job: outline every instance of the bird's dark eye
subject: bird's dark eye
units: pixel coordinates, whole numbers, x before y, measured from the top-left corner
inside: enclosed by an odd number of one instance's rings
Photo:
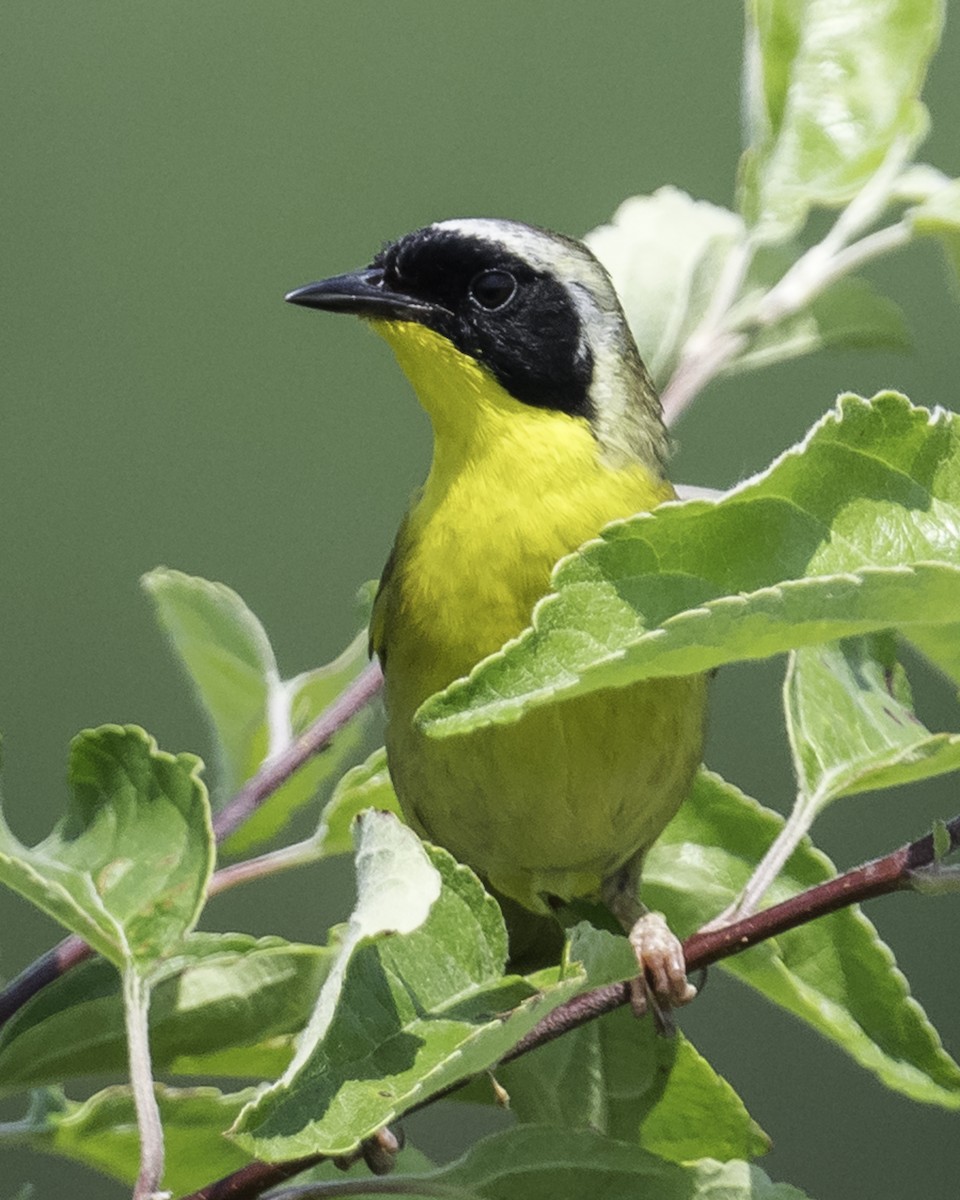
[[[485,309],[492,311],[503,307],[510,301],[516,292],[517,282],[512,274],[503,269],[483,270],[475,276],[468,287],[472,299]]]

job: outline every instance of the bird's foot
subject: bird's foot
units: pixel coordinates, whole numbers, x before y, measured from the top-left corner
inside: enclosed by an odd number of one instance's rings
[[[397,1158],[405,1143],[405,1136],[401,1127],[394,1129],[385,1126],[364,1141],[352,1152],[332,1158],[335,1166],[339,1169],[346,1171],[363,1157],[369,1169],[374,1175],[381,1176],[392,1172],[396,1165]]]
[[[687,979],[682,943],[670,929],[663,915],[656,912],[646,912],[637,920],[629,931],[628,938],[637,958],[641,975],[631,983],[631,1006],[638,1017],[650,1011],[662,1032],[672,1032],[669,1010],[689,1002],[697,995],[697,990]]]

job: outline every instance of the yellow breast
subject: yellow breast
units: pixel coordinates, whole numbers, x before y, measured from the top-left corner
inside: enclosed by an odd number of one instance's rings
[[[514,725],[490,727],[463,738],[430,739],[412,724],[418,705],[528,626],[534,603],[547,591],[553,564],[615,519],[650,509],[673,494],[670,484],[638,463],[614,470],[606,465],[586,419],[518,403],[474,361],[422,326],[397,323],[381,327],[435,426],[434,460],[427,482],[401,529],[375,607],[371,641],[385,665],[389,764],[400,801],[411,823],[528,907],[540,907],[542,893],[566,896],[596,892],[602,879],[652,842],[681,800],[700,756],[704,681],[683,679],[601,693],[531,712]]]
[[[434,459],[427,482],[400,531],[374,622],[374,649],[388,660],[388,677],[418,704],[527,626],[533,605],[547,590],[552,566],[614,519],[650,509],[674,494],[669,483],[636,464],[615,471],[602,462],[598,445],[585,419],[519,403],[485,371],[444,339],[419,325],[383,324],[382,328],[434,425]]]

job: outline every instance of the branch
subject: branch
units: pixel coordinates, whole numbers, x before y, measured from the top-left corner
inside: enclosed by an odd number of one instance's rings
[[[930,881],[946,870],[939,859],[960,847],[960,815],[943,825],[937,846],[933,832],[874,861],[863,864],[778,904],[725,927],[693,933],[683,944],[688,972],[696,971],[777,935],[842,908],[886,894],[904,890],[928,890]],[[630,1002],[630,980],[592,989],[566,1002],[545,1017],[500,1062],[508,1063],[581,1026]],[[293,1162],[279,1163],[255,1162],[200,1189],[183,1200],[252,1200],[295,1174],[325,1161],[328,1156],[319,1154]],[[411,1108],[405,1115],[417,1112],[465,1085],[465,1079]],[[294,1189],[277,1194],[277,1200],[292,1200],[302,1192]]]
[[[871,260],[906,245],[914,235],[909,223],[903,220],[853,241],[881,215],[889,200],[895,182],[910,150],[905,139],[897,139],[870,180],[842,211],[823,239],[806,250],[761,300],[753,313],[738,323],[734,311],[736,300],[754,251],[749,239],[734,251],[719,280],[705,316],[683,346],[676,369],[663,390],[661,398],[665,422],[672,426],[708,383],[718,376],[748,345],[752,335],[804,309],[831,284]]]
[[[0,995],[0,1028],[24,1005],[43,988],[95,953],[78,935],[70,935],[37,959],[9,983]]]
[[[214,818],[213,827],[217,842],[221,843],[255,813],[262,803],[290,778],[303,765],[326,747],[334,735],[350,721],[381,689],[383,678],[379,664],[374,659],[364,670],[327,708],[308,729],[277,754],[266,761],[255,775],[248,780]]]
[[[320,715],[309,727],[286,748],[263,764],[257,774],[250,778],[214,818],[213,825],[216,840],[219,845],[256,812],[259,806],[311,758],[323,750],[331,740],[381,689],[383,678],[379,664],[374,660]],[[71,935],[31,964],[0,993],[0,1028],[40,990],[92,955],[93,951],[78,935]],[[224,870],[231,875],[226,879],[218,871],[211,882],[211,893],[223,890],[243,877],[243,863]]]
[[[698,931],[684,942],[684,953],[688,971],[696,971],[796,927],[850,905],[902,890],[914,890],[914,873],[934,871],[937,866],[932,833],[885,856],[857,867],[769,908],[719,929]],[[574,998],[547,1015],[503,1060],[509,1061],[630,1001],[630,985],[628,981],[598,988]],[[960,847],[960,819],[960,815],[946,825],[952,851]]]

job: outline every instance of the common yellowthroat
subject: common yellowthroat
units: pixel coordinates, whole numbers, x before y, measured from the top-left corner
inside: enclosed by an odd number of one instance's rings
[[[388,342],[433,425],[434,449],[429,477],[404,518],[382,577],[371,622],[371,646],[384,668],[389,769],[404,813],[415,829],[472,867],[501,893],[536,913],[577,897],[602,897],[630,933],[649,988],[668,1005],[691,997],[679,944],[658,914],[645,914],[637,895],[643,856],[685,798],[701,756],[706,684],[703,676],[662,679],[594,693],[531,710],[514,723],[491,725],[461,737],[430,738],[415,721],[420,704],[526,628],[536,601],[547,592],[553,564],[615,519],[650,510],[676,495],[664,472],[667,444],[658,398],[640,357],[609,277],[587,247],[573,239],[511,220],[459,219],[429,225],[386,246],[366,268],[301,287],[285,297],[295,304],[361,316]]]

